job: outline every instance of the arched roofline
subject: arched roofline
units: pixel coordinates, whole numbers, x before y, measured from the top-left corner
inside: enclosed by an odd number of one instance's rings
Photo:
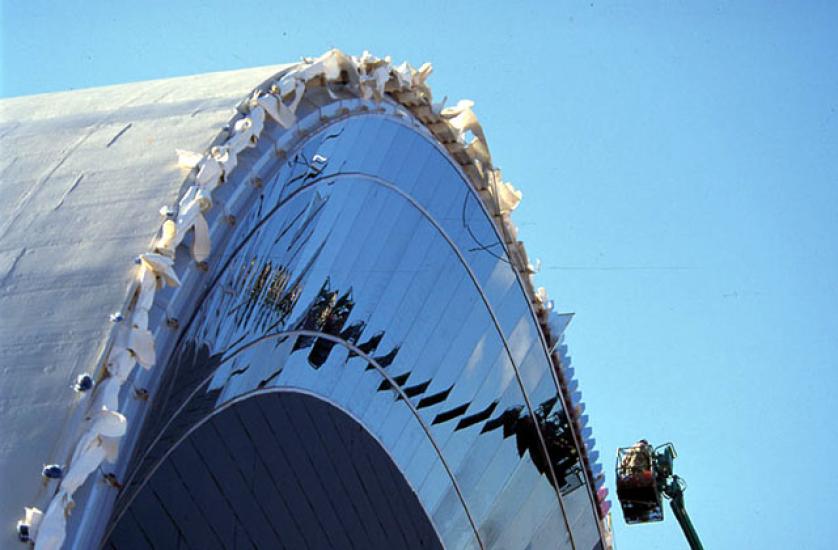
[[[341,98],[359,98],[360,110],[374,109],[413,119],[445,149],[479,197],[503,242],[514,270],[542,332],[544,349],[550,356],[561,401],[572,420],[571,428],[585,466],[590,487],[596,487],[590,457],[579,434],[578,394],[570,394],[566,359],[559,348],[563,329],[543,288],[536,289],[531,278],[536,271],[530,263],[510,216],[522,197],[493,164],[484,133],[467,99],[450,108],[434,102],[426,80],[432,69],[428,63],[417,69],[405,63],[395,67],[388,58],[380,59],[367,54],[353,58],[333,49],[317,59],[307,59],[285,68],[264,81],[236,106],[237,112],[205,153],[178,151],[179,164],[188,171],[176,206],[165,212],[160,232],[147,252],[137,251],[135,275],[122,308],[124,318],[114,324],[93,378],[99,382],[87,400],[87,413],[81,426],[68,426],[63,433],[68,460],[61,482],[43,514],[38,509],[27,509],[27,521],[38,548],[59,548],[67,535],[67,518],[75,493],[113,450],[113,443],[126,434],[126,417],[118,399],[120,387],[139,365],[150,369],[166,351],[165,325],[154,320],[155,297],[194,277],[209,256],[214,235],[222,233],[223,216],[212,206],[223,183],[239,176],[238,165],[251,162],[248,152],[266,146],[259,141],[267,124],[284,128],[286,141],[268,146],[275,155],[280,155],[331,118],[344,115]],[[248,166],[252,184],[260,185],[256,177],[259,165]],[[600,525],[604,541],[610,539],[607,527]],[[319,117],[298,116],[318,111]],[[593,502],[603,518],[601,503]],[[191,260],[185,259],[187,243]]]

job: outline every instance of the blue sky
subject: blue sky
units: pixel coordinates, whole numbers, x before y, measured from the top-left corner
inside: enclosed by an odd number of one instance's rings
[[[544,261],[537,282],[548,289],[562,311],[577,312],[567,336],[600,451],[610,471],[614,450],[643,436],[656,443],[672,440],[680,453],[675,470],[688,480],[687,506],[707,548],[832,548],[838,529],[829,517],[838,488],[832,459],[838,455],[834,397],[838,351],[838,7],[810,2],[710,3],[523,3],[479,2],[397,3],[265,2],[88,2],[2,2],[2,96],[22,95],[286,62],[337,47],[356,55],[365,49],[411,63],[434,62],[432,85],[438,97],[475,99],[496,162],[525,195],[515,217],[531,255]],[[627,527],[615,513],[616,542],[620,550],[687,548],[672,515],[662,524]]]

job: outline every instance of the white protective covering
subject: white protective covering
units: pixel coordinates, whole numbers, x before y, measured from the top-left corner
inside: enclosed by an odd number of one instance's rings
[[[107,407],[114,405],[114,382],[97,384],[92,392],[78,393],[72,390],[78,374],[98,372],[104,365],[104,353],[117,327],[130,329],[128,322],[112,323],[108,316],[124,307],[127,289],[138,276],[134,257],[148,250],[160,226],[159,205],[175,203],[187,173],[177,165],[176,147],[205,151],[234,114],[234,106],[262,81],[283,67],[262,68],[54,94],[0,100],[0,370],[0,529],[0,548],[18,548],[15,526],[27,504],[46,509],[59,481],[42,482],[42,464],[64,465],[65,481],[81,472],[70,460],[84,436],[85,416],[98,398]],[[145,362],[152,362],[153,355],[145,325],[124,335]],[[126,353],[112,355],[108,370],[113,377],[124,382],[135,363]]]
[[[418,69],[367,54],[354,58],[334,50],[321,57],[290,66],[261,69],[0,101],[0,319],[0,355],[5,375],[0,384],[0,424],[11,427],[0,448],[4,487],[0,497],[0,517],[12,525],[25,504],[45,506],[45,514],[27,507],[26,517],[39,524],[29,531],[38,548],[58,548],[64,543],[74,495],[104,462],[116,460],[119,441],[128,428],[119,403],[120,389],[136,366],[152,369],[158,359],[149,315],[160,287],[178,287],[184,274],[176,271],[177,246],[191,233],[189,255],[199,264],[209,257],[212,244],[204,214],[213,207],[212,192],[236,169],[240,153],[256,145],[266,122],[288,129],[296,123],[296,112],[308,88],[339,86],[366,100],[382,101],[387,95],[412,110],[463,167],[497,224],[550,342],[548,318],[552,305],[543,289],[535,290],[530,279],[536,269],[530,264],[509,216],[521,200],[521,193],[501,178],[500,171],[493,167],[484,133],[467,99],[450,108],[434,102],[425,82],[432,68],[427,64]],[[61,464],[66,474],[58,483],[41,484],[37,464]],[[81,372],[94,372],[97,383],[86,395],[72,392],[72,382]],[[274,73],[276,79],[252,88]],[[160,202],[177,205],[158,210]],[[6,547],[8,530],[0,538]]]

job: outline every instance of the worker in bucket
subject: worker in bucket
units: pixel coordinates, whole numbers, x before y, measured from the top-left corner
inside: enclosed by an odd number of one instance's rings
[[[621,469],[623,476],[630,477],[651,477],[651,447],[646,439],[641,439],[632,446],[626,453],[622,459]]]

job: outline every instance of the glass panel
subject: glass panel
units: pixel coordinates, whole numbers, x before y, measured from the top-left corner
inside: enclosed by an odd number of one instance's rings
[[[122,511],[132,494],[142,495],[146,517],[126,512],[112,541],[123,541],[126,534],[184,539],[177,527],[188,521],[201,528],[202,546],[214,546],[216,539],[256,546],[345,546],[360,539],[401,547],[441,537],[450,548],[471,547],[477,543],[469,518],[445,466],[452,471],[485,544],[514,548],[547,540],[566,548],[569,539],[549,467],[555,468],[573,530],[590,546],[597,541],[596,518],[533,314],[493,226],[473,192],[449,158],[417,131],[379,114],[367,114],[327,126],[277,164],[219,251],[196,302],[201,305],[186,319],[158,395],[154,397],[129,482],[116,508]],[[181,444],[147,486],[143,481],[172,445],[219,407],[242,396],[270,389],[295,390],[323,398],[349,415],[322,416],[323,401],[292,401],[268,409],[248,398],[219,415]],[[360,431],[383,445],[383,453],[332,460],[357,442]],[[418,496],[417,506],[431,514],[435,524],[396,512]],[[171,510],[151,499],[157,486],[167,499],[190,504]],[[392,383],[353,350],[355,346],[381,366]],[[143,535],[144,524],[170,524]],[[546,458],[538,433],[544,436],[551,456]],[[186,472],[190,460],[202,466]],[[429,427],[430,440],[419,419]]]

